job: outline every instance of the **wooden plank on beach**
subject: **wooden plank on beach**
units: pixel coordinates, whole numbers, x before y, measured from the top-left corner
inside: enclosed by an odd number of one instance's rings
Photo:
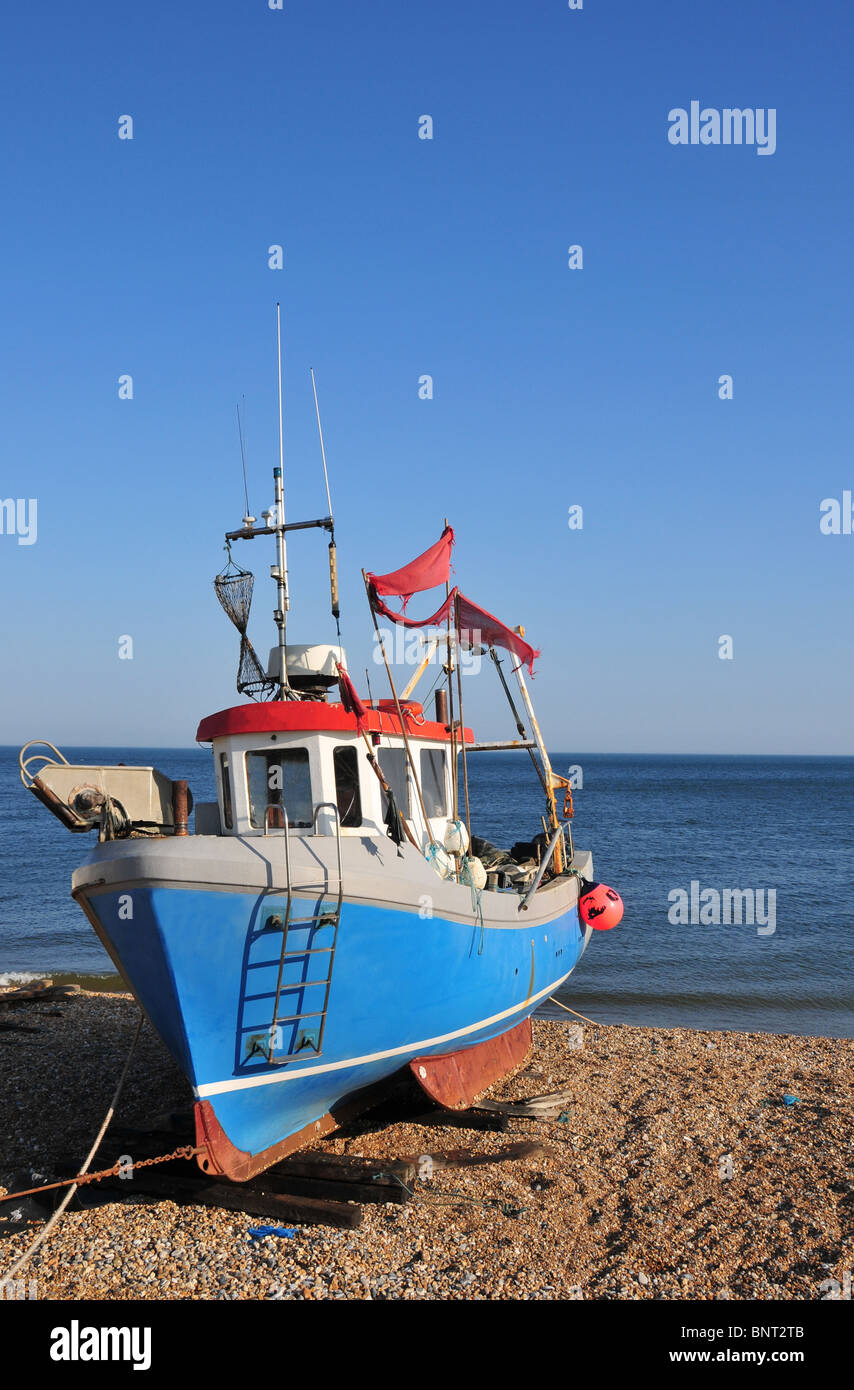
[[[402,1204],[410,1199],[411,1194],[399,1181],[381,1182],[345,1180],[338,1180],[314,1176],[305,1177],[294,1174],[271,1174],[267,1172],[252,1181],[252,1191],[279,1194],[286,1196],[306,1196],[345,1202],[352,1201],[364,1203],[389,1203]]]
[[[416,1177],[413,1163],[390,1160],[388,1165],[380,1161],[363,1160],[359,1165],[334,1165],[334,1170],[343,1176],[335,1177],[313,1171],[304,1173],[291,1170],[286,1162],[238,1186],[239,1191],[276,1195],[313,1198],[343,1202],[384,1203],[402,1204],[411,1197],[408,1189]],[[213,1177],[193,1168],[184,1160],[172,1160],[153,1169],[135,1168],[133,1178],[122,1179],[117,1176],[101,1181],[112,1190],[128,1194],[129,1184],[135,1183],[138,1188],[168,1195],[170,1191],[204,1189],[216,1181]],[[311,1165],[304,1163],[294,1167],[309,1169]],[[392,1165],[404,1176],[391,1172]]]
[[[357,1155],[312,1152],[308,1151],[295,1154],[286,1158],[269,1170],[269,1174],[286,1177],[295,1176],[308,1178],[319,1177],[347,1181],[371,1181],[375,1175],[381,1172],[391,1174],[409,1184],[416,1174],[411,1162],[399,1159],[378,1159]]]
[[[256,1187],[216,1182],[200,1172],[196,1175],[180,1177],[137,1168],[132,1179],[124,1180],[115,1177],[101,1181],[97,1187],[132,1200],[135,1195],[155,1196],[182,1205],[205,1205],[256,1215],[275,1216],[281,1220],[301,1225],[322,1224],[352,1229],[361,1223],[361,1207],[339,1200],[326,1200],[305,1196],[258,1191]]]
[[[514,1118],[549,1120],[556,1117],[576,1101],[575,1091],[563,1090],[558,1092],[531,1097],[524,1100],[511,1102],[484,1100],[479,1103],[481,1109],[498,1114]]]
[[[544,1156],[548,1151],[542,1143],[531,1141],[522,1141],[507,1145],[496,1153],[476,1153],[470,1150],[458,1149],[435,1153],[427,1152],[412,1157],[414,1163],[421,1167],[423,1160],[429,1159],[432,1163],[433,1168],[460,1168],[492,1165],[504,1162]]]
[[[11,990],[0,992],[0,1007],[14,1007],[21,1004],[33,1002],[48,1002],[65,999],[72,997],[81,993],[80,987],[74,984],[62,985],[54,985],[49,981],[40,981],[33,984]]]
[[[244,1190],[239,1187],[217,1184],[189,1195],[186,1199],[189,1203],[227,1209],[254,1215],[265,1215],[298,1225],[322,1224],[351,1230],[361,1224],[362,1207],[338,1201],[325,1201],[312,1198],[259,1193]]]
[[[478,1107],[467,1110],[457,1111],[437,1109],[407,1119],[407,1123],[422,1126],[447,1126],[478,1131],[505,1132],[508,1127],[507,1115],[500,1113],[489,1113]]]

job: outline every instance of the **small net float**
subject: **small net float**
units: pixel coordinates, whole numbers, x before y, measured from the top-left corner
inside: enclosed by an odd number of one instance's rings
[[[477,892],[481,891],[486,887],[487,879],[486,869],[479,858],[466,856],[461,875],[460,881],[466,883]]]
[[[425,854],[426,860],[442,879],[448,879],[452,877],[454,872],[454,866],[451,857],[442,846],[434,842],[429,847]]]
[[[581,920],[585,925],[598,930],[609,930],[617,926],[622,919],[624,908],[623,901],[615,889],[603,884],[583,880],[578,903],[578,910]]]
[[[457,819],[449,821],[444,838],[444,849],[452,854],[465,854],[469,847],[469,838],[467,828],[461,820]]]

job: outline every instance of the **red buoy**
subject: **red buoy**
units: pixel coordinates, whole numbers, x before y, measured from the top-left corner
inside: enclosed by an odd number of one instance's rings
[[[603,884],[584,881],[582,885],[582,893],[579,898],[578,909],[581,920],[585,925],[598,930],[609,930],[617,926],[622,918],[624,909],[621,897],[613,888]]]

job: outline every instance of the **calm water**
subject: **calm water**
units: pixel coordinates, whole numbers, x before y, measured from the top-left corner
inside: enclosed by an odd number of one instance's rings
[[[627,908],[622,925],[611,933],[595,933],[585,956],[561,996],[576,1010],[603,1021],[852,1036],[854,1015],[854,906],[851,889],[854,836],[854,758],[575,756],[555,754],[555,769],[565,773],[571,763],[582,764],[584,786],[576,794],[576,845],[593,849],[597,877],[619,888]],[[72,836],[20,786],[15,749],[0,749],[0,981],[20,973],[109,974],[112,966],[69,894],[71,873],[94,837]],[[525,753],[484,754],[470,758],[472,817],[475,831],[501,846],[536,833],[542,809],[540,787]],[[762,936],[755,925],[676,925],[668,920],[670,890],[689,890],[692,879],[703,889],[752,889],[776,892],[776,931]],[[197,800],[214,800],[212,761],[207,750],[103,749],[64,749],[72,761],[152,763],[170,777],[187,777]]]

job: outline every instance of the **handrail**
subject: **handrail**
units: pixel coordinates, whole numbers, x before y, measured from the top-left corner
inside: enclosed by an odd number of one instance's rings
[[[525,897],[519,906],[519,911],[526,911],[532,898],[538,889],[553,854],[559,838],[563,836],[563,825],[559,824],[552,835],[533,882]]]
[[[341,824],[340,811],[336,802],[327,801],[318,803],[314,808],[313,821],[313,831],[317,835],[317,823],[318,813],[325,808],[334,811],[339,885],[339,912],[343,896],[343,872],[341,842]]]
[[[335,819],[338,873],[338,893],[335,917],[335,929],[327,979],[317,1045],[317,1053],[321,1053],[328,1012],[328,1004],[337,943],[337,938],[343,901],[343,873],[341,839],[341,824],[340,811],[336,803],[328,801],[319,803],[314,807],[313,827],[316,833],[318,812],[323,809],[331,809],[334,813]]]
[[[287,952],[293,893],[290,854],[290,824],[284,803],[274,805],[270,804],[265,808],[264,831],[268,833],[271,811],[281,812],[284,823],[285,853],[287,878],[287,900],[282,930],[282,941],[277,976],[273,1017],[270,1029],[269,1060],[274,1063],[273,1052],[275,1047],[276,1031],[281,1022],[288,1022],[292,1019],[279,1020],[279,1007],[281,999],[283,970]],[[317,1055],[321,1051],[325,1029],[338,929],[343,901],[343,872],[340,811],[336,803],[328,801],[315,804],[313,809],[312,830],[316,835],[319,812],[325,809],[333,811],[335,820],[338,878],[337,902],[334,915],[335,933],[331,950],[324,1000],[322,1010],[304,1015],[293,1015],[294,1019],[305,1017],[321,1017],[316,1048]],[[275,1065],[285,1065],[293,1059],[289,1057],[275,1061]],[[323,914],[318,911],[317,920],[319,926]]]
[[[269,1055],[271,1060],[274,1048],[285,956],[292,903],[292,888],[289,834],[290,825],[285,803],[269,803],[265,806],[264,821],[264,833],[266,838],[270,827],[270,812],[281,812],[283,833],[285,844],[286,890],[287,894],[282,936],[282,945],[278,969],[273,1019],[270,1030]]]
[[[19,770],[21,781],[28,790],[35,779],[44,768],[49,765],[56,765],[54,761],[43,753],[31,753],[29,757],[24,757],[28,749],[39,747],[48,748],[63,765],[70,766],[67,758],[51,743],[47,740],[41,739],[34,739],[27,742],[21,749],[19,755]],[[39,759],[43,760],[38,774],[29,771],[29,764]]]

